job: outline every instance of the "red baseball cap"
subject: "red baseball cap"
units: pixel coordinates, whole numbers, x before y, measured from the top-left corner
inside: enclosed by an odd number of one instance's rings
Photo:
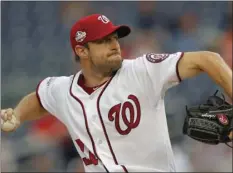
[[[73,51],[75,52],[75,46],[77,45],[81,45],[81,46],[87,43],[88,42],[97,40],[101,39],[110,34],[115,32],[117,33],[119,38],[121,38],[127,36],[131,31],[131,30],[128,26],[122,25],[116,26],[105,16],[101,14],[94,14],[85,17],[76,22],[72,27],[70,33],[70,40]]]

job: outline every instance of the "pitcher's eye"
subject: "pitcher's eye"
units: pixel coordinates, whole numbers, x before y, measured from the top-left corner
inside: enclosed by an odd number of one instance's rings
[[[113,38],[117,40],[119,39],[117,35],[116,34]]]

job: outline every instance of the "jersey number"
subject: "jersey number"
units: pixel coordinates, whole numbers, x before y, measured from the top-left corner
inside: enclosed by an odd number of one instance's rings
[[[94,154],[89,151],[88,150],[89,156],[89,158],[84,157],[83,159],[82,159],[86,166],[93,164],[94,165],[98,165],[98,160],[95,156]],[[84,153],[84,143],[79,139],[77,139],[76,142],[82,152]]]

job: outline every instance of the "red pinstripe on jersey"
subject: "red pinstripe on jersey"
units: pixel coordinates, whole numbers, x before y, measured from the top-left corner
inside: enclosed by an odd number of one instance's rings
[[[108,172],[109,172],[108,170],[101,160],[98,156],[96,150],[95,144],[92,136],[89,130],[87,117],[86,114],[84,106],[81,100],[72,93],[72,87],[75,76],[74,75],[73,80],[70,87],[70,95],[81,105],[82,109],[85,122],[86,129],[89,137],[91,141],[93,149],[95,155],[103,165],[105,170]]]
[[[114,152],[111,145],[107,132],[107,131],[104,124],[101,114],[100,109],[100,104],[99,106],[100,99],[103,93],[110,83],[114,76],[113,76],[106,85],[105,85],[100,94],[98,97],[97,102],[97,107],[99,118],[101,122],[102,126],[107,142],[113,158],[116,165],[119,165]],[[125,172],[128,172],[125,166],[123,165],[121,165],[121,166]]]
[[[100,121],[106,138],[109,148],[113,158],[115,164],[118,165],[119,165],[114,152],[111,145],[106,129],[101,115],[99,104],[100,99],[103,93],[113,78],[115,76],[113,76],[107,83],[102,90],[97,100],[97,108]],[[71,88],[73,84],[73,81],[70,88],[70,93],[73,98],[80,103],[81,107],[82,107],[85,120],[85,124],[86,126],[87,132],[91,140],[93,148],[94,153],[98,159],[102,162],[98,156],[96,150],[95,144],[92,136],[89,130],[87,117],[86,114],[84,106],[81,100],[76,97],[72,92]],[[124,171],[124,172],[128,172],[125,166],[124,165],[120,165]],[[108,172],[107,168],[105,166],[106,171]]]

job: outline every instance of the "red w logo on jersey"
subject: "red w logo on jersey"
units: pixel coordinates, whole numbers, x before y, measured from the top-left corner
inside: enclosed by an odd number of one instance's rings
[[[123,106],[121,103],[120,103],[116,105],[111,108],[108,114],[108,117],[110,121],[114,121],[115,119],[115,126],[117,131],[122,135],[126,135],[130,133],[132,129],[136,128],[139,125],[141,116],[141,110],[139,101],[136,96],[132,95],[129,95],[127,98],[133,102],[128,101],[124,102]],[[122,119],[124,124],[125,124],[126,128],[124,130],[120,125],[120,115],[122,115]],[[129,114],[128,119],[126,111],[128,110]],[[136,109],[133,108],[135,107]],[[136,110],[136,114],[135,111],[135,110]]]

